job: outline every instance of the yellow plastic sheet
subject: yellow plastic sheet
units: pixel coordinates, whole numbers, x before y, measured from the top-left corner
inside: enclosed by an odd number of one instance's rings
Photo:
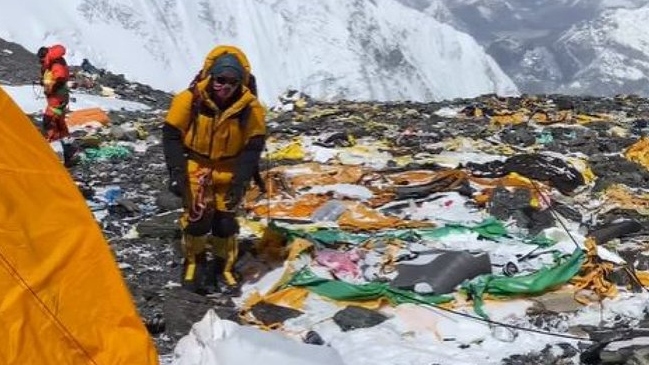
[[[302,144],[300,140],[294,140],[294,141],[274,152],[269,154],[268,158],[272,160],[302,160],[305,156],[305,152],[303,148]]]
[[[649,168],[649,138],[643,137],[634,144],[628,148],[625,153],[625,157],[630,160],[636,162],[640,164],[646,168]]]

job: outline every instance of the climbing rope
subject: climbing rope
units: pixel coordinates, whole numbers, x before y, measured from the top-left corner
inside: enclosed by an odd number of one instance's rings
[[[188,216],[188,220],[191,222],[196,222],[202,218],[207,207],[207,204],[205,196],[206,192],[211,184],[212,172],[214,171],[210,168],[203,168],[198,171],[197,175],[198,179],[198,188],[195,196],[191,203]]]

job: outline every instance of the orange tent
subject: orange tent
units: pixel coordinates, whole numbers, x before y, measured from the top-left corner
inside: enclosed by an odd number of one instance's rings
[[[158,361],[156,350],[146,329],[138,314],[109,247],[78,189],[51,149],[28,118],[6,93],[0,88],[0,216],[0,350],[0,364],[78,365],[156,365]]]

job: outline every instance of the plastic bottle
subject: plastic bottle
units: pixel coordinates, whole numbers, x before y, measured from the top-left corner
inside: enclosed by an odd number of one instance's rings
[[[310,219],[315,222],[333,222],[337,220],[343,212],[344,213],[347,209],[344,203],[338,200],[330,200],[314,211]]]

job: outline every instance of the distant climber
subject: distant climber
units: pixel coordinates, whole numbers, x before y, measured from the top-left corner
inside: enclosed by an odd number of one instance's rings
[[[65,120],[68,104],[70,100],[68,82],[70,79],[70,71],[64,56],[67,50],[63,45],[57,44],[50,47],[40,47],[37,52],[38,57],[41,65],[41,76],[40,80],[47,102],[42,121],[43,131],[48,142],[53,142],[60,141],[63,151],[64,165],[69,166],[72,162],[77,151],[69,137],[70,134]]]
[[[202,70],[187,89],[174,97],[163,127],[163,148],[170,178],[169,191],[184,199],[184,212],[180,220],[183,236],[181,245],[185,261],[182,283],[185,288],[202,294],[223,293],[234,295],[239,292],[240,284],[234,269],[238,254],[236,236],[239,231],[236,212],[243,200],[246,190],[258,169],[260,157],[265,143],[265,111],[255,95],[251,80],[250,65],[244,53],[234,46],[218,46],[209,53]]]

